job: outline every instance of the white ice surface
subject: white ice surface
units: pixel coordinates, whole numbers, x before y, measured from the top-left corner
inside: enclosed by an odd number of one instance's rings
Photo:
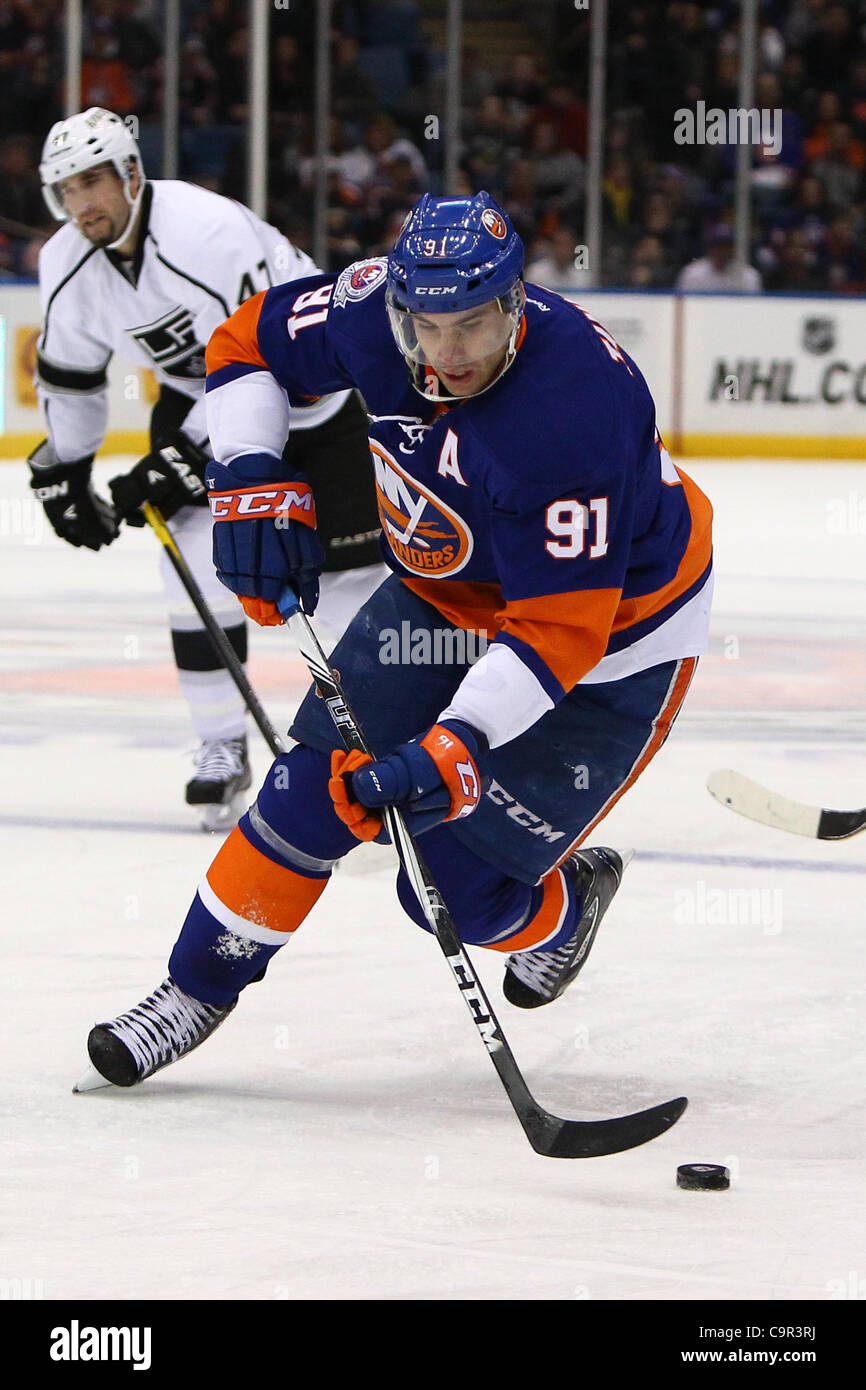
[[[39,524],[20,463],[1,467],[3,990],[1,1279],[28,1281],[47,1299],[825,1300],[866,1295],[866,1109],[863,1096],[866,837],[825,845],[750,824],[717,805],[703,788],[711,769],[733,766],[795,798],[846,808],[866,802],[866,470],[861,465],[686,462],[716,505],[718,578],[712,646],[668,745],[600,829],[597,840],[638,851],[581,979],[553,1007],[522,1014],[501,999],[502,956],[472,952],[530,1086],[542,1104],[569,1116],[597,1119],[686,1093],[690,1108],[672,1132],[646,1147],[612,1158],[567,1162],[536,1157],[523,1136],[435,943],[402,917],[388,870],[337,874],[312,916],[219,1033],[194,1055],[133,1091],[74,1095],[90,1024],[130,1006],[158,983],[193,890],[219,842],[194,830],[181,799],[192,741],[173,673],[150,532],[130,532],[100,555],[64,546]],[[253,632],[251,675],[274,722],[285,728],[305,680],[284,632]],[[688,1193],[674,1187],[678,1163],[723,1162],[733,1170],[729,1193]],[[263,776],[270,755],[254,735],[255,770]],[[743,920],[744,890],[759,890]]]

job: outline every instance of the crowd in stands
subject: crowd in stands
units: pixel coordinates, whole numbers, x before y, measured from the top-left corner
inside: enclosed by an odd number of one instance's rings
[[[726,112],[738,106],[738,0],[704,4],[647,0],[610,6],[603,177],[602,285],[646,289],[692,288],[856,293],[866,291],[866,0],[765,0],[761,8],[755,106],[779,114],[781,140],[750,146],[753,234],[748,268],[732,259],[736,145],[678,142],[676,112],[699,104]],[[578,284],[594,248],[585,246],[590,11],[553,0],[536,0],[539,14],[550,4],[544,31],[528,26],[526,47],[495,72],[477,46],[463,48],[460,180],[466,192],[486,188],[506,206],[528,247],[528,277],[558,288]],[[328,172],[328,269],[389,248],[409,207],[424,190],[443,192],[444,54],[428,41],[422,20],[445,7],[428,0],[333,0],[332,107]],[[53,228],[41,198],[37,168],[42,137],[63,112],[63,0],[0,0],[0,278],[33,277],[39,244]],[[248,7],[244,0],[183,0],[180,62],[181,176],[240,199],[246,198]],[[275,0],[271,13],[268,218],[310,249],[314,158],[315,5]],[[159,0],[87,0],[81,106],[101,105],[134,118],[147,172],[161,176],[162,6]],[[500,12],[511,19],[526,9],[503,2]]]

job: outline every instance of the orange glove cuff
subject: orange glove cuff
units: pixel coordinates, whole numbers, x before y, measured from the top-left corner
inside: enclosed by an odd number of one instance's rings
[[[281,625],[285,622],[275,602],[255,597],[245,596],[240,596],[239,600],[246,615],[260,626],[272,626]]]
[[[464,817],[472,813],[478,806],[481,794],[481,780],[475,760],[461,739],[447,728],[437,724],[432,726],[421,740],[420,745],[432,758],[450,796],[451,808],[446,820]]]
[[[350,799],[347,778],[360,767],[370,764],[374,761],[371,756],[358,750],[333,750],[331,756],[331,776],[327,786],[337,815],[359,841],[373,841],[381,831],[383,824],[382,815]]]

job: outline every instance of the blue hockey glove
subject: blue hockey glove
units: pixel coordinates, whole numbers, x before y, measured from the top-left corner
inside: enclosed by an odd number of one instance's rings
[[[206,477],[214,526],[214,560],[219,580],[239,596],[275,601],[289,584],[297,591],[303,611],[312,615],[318,602],[319,578],[325,556],[316,532],[316,518],[313,492],[304,474],[294,470],[282,459],[264,452],[239,456],[229,464],[210,463]]]
[[[404,812],[411,833],[420,834],[445,820],[466,817],[478,807],[483,785],[478,762],[489,749],[485,736],[463,722],[449,719],[379,760],[361,764],[362,754],[333,752],[329,790],[337,814],[360,840],[373,839],[382,831],[382,816],[365,814],[367,810],[393,805]]]

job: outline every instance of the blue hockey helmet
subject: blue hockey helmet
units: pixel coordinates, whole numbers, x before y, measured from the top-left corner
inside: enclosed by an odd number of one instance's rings
[[[503,318],[485,341],[486,354],[495,354],[501,348],[504,358],[496,377],[513,361],[524,301],[522,277],[524,246],[506,214],[486,191],[471,197],[435,197],[425,193],[410,213],[388,258],[386,302],[392,332],[410,368],[413,383],[423,394],[434,399],[448,399],[450,395],[438,395],[415,321],[415,316],[465,313],[495,301]]]
[[[482,191],[473,197],[434,197],[426,193],[412,209],[388,258],[388,302],[396,307],[414,312],[457,312],[508,295],[521,277],[524,259],[523,244],[507,216],[486,191]]]

